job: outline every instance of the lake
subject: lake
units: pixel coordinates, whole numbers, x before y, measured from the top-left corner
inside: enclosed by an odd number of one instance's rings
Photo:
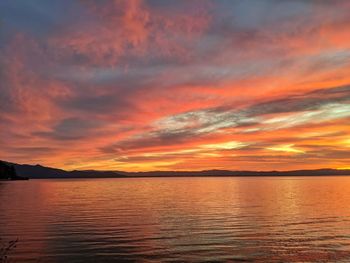
[[[18,238],[17,246],[10,254],[11,262],[146,262],[154,261],[169,262],[241,261],[270,262],[350,262],[350,177],[269,177],[161,178],[38,180],[6,182],[0,182],[0,236],[3,242]]]

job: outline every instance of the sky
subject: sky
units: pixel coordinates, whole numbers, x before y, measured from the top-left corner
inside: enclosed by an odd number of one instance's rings
[[[20,163],[38,164],[71,170],[76,169],[121,170],[127,171],[224,169],[239,170],[280,170],[328,168],[350,169],[350,1],[344,0],[218,0],[214,1],[198,0],[74,0],[0,0],[0,159]]]

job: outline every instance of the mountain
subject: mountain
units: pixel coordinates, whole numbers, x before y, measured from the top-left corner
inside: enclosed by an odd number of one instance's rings
[[[18,176],[15,168],[14,165],[3,161],[0,161],[0,180],[25,180],[29,178],[23,177]]]
[[[127,177],[125,176],[113,171],[104,171],[84,170],[80,170],[68,171],[60,169],[52,168],[39,165],[17,164],[13,164],[17,172],[21,176],[26,176],[32,179],[58,179],[63,178],[61,179],[78,178],[112,178]]]
[[[189,171],[161,171],[139,172],[108,171],[82,170],[77,170],[69,171],[37,165],[19,164],[11,163],[0,161],[0,163],[4,163],[10,166],[12,165],[16,170],[18,175],[22,177],[27,177],[33,179],[42,179],[53,178],[57,179],[62,178],[62,179],[77,178],[117,178],[140,177],[193,177],[198,176],[202,177],[217,176],[316,176],[339,175],[350,175],[350,170],[325,169],[309,170],[278,171],[241,171],[219,170]]]
[[[339,175],[350,175],[350,170],[325,169],[318,169],[314,170],[303,170],[281,171],[245,171],[215,170],[191,171],[163,171],[141,172],[119,172],[125,175],[135,177],[164,177],[169,176],[167,177],[198,176],[316,176]]]

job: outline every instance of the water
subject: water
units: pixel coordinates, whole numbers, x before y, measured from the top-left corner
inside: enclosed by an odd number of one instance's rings
[[[172,262],[234,261],[275,262],[350,262],[350,177],[248,177],[224,178],[167,178],[60,180],[37,180],[10,182],[0,182],[0,237],[5,241],[18,238],[18,245],[10,254],[11,262],[145,262],[153,261]]]

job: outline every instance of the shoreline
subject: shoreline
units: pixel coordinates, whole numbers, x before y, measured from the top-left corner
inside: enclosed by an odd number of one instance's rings
[[[130,179],[143,178],[141,179],[148,178],[217,178],[238,177],[242,178],[243,177],[247,178],[270,177],[310,177],[345,177],[350,176],[350,174],[342,174],[334,175],[329,174],[325,175],[211,175],[213,176],[207,175],[189,175],[183,176],[179,175],[159,176],[136,176],[114,177],[60,177],[48,177],[38,178],[38,177],[22,179],[4,179],[0,180],[1,181],[17,181],[40,180],[51,180],[49,179],[55,180],[60,179],[64,180],[81,179]]]

